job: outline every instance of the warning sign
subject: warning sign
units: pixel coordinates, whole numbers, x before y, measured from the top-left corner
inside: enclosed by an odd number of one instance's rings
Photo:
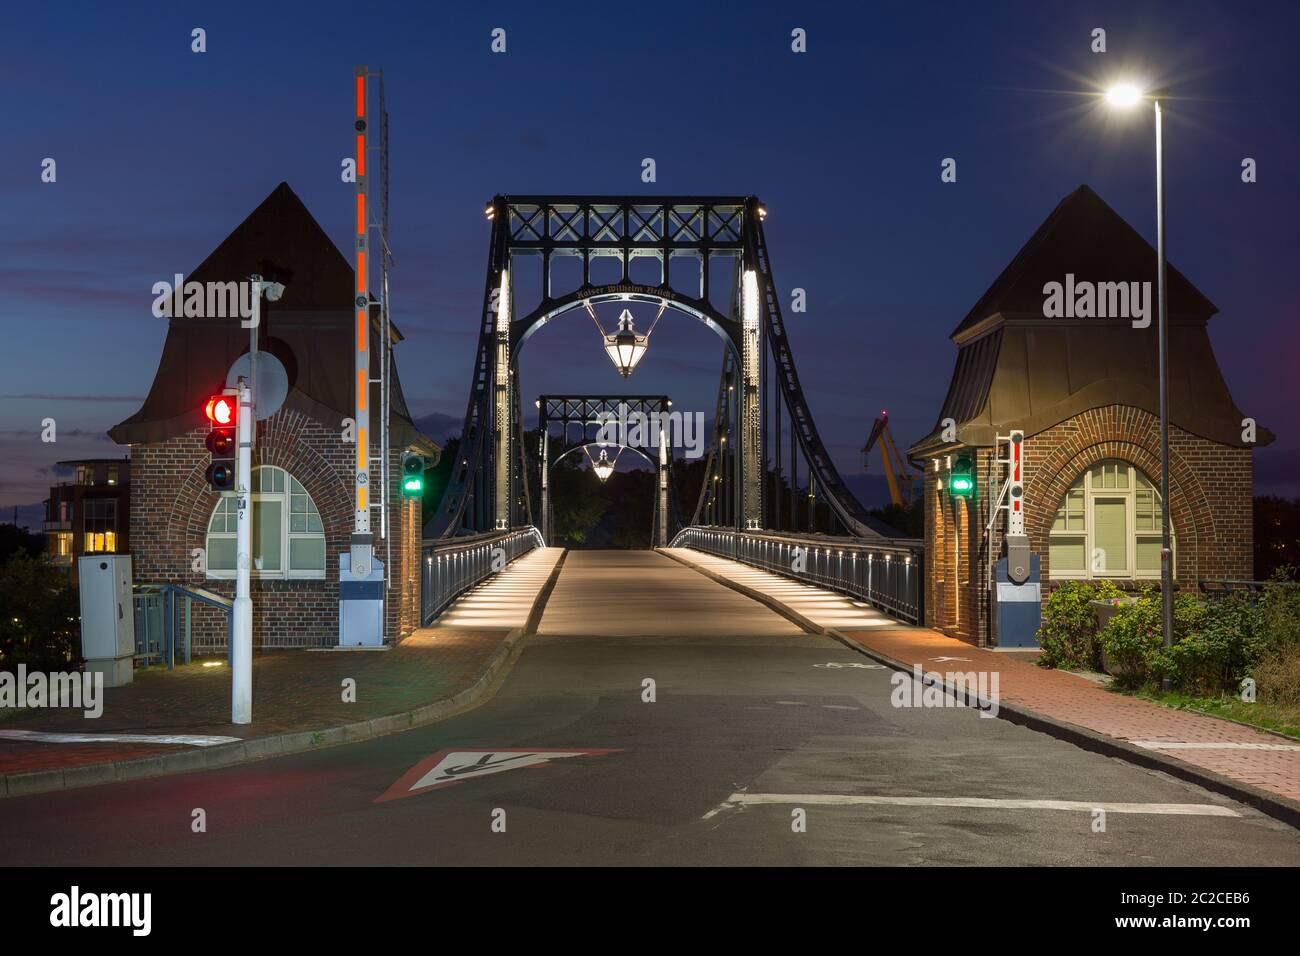
[[[384,802],[454,785],[474,778],[520,768],[544,766],[554,759],[588,756],[599,756],[620,751],[613,749],[557,749],[534,748],[511,750],[443,750],[421,761],[409,770],[374,802]]]

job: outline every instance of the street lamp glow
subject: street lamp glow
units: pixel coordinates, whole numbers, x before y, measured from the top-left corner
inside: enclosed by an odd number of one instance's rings
[[[620,317],[620,324],[617,332],[605,336],[604,345],[606,353],[624,378],[628,377],[641,359],[647,349],[649,333],[642,335],[636,333],[633,324],[633,318],[629,310],[624,309]]]
[[[1120,108],[1129,108],[1137,104],[1142,98],[1142,92],[1135,84],[1117,84],[1110,88],[1106,94],[1107,101],[1113,106]]]

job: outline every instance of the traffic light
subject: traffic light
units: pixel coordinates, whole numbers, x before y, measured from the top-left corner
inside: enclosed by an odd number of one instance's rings
[[[957,457],[953,462],[950,473],[948,485],[950,496],[957,498],[974,498],[976,483],[972,461],[969,455],[964,454]]]
[[[211,397],[205,405],[205,414],[211,425],[210,431],[205,440],[206,447],[211,454],[211,461],[205,473],[211,490],[221,492],[234,492],[236,485],[236,468],[237,436],[236,432],[238,400],[236,396],[222,394]]]
[[[401,493],[404,497],[419,498],[423,496],[424,486],[425,459],[421,455],[410,452],[404,452],[402,459]]]

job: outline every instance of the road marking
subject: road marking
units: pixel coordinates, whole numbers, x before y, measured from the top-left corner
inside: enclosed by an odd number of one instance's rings
[[[885,665],[854,662],[829,662],[825,663],[817,664],[812,665],[817,668],[837,669],[844,668],[871,669],[885,669]]]
[[[1158,749],[1211,750],[1223,749],[1246,750],[1283,751],[1300,751],[1300,745],[1279,743],[1225,742],[1179,742],[1157,741],[1131,741],[1134,745],[1148,749]]]
[[[940,657],[930,658],[931,661],[940,662],[959,661],[968,662],[971,660],[963,657],[943,656],[938,656]]]
[[[993,809],[1093,811],[1099,809],[1119,814],[1194,815],[1229,817],[1239,817],[1240,813],[1228,807],[1211,804],[1133,803],[1074,801],[1043,799],[1012,799],[965,797],[922,797],[839,794],[787,794],[733,793],[726,801],[704,815],[703,819],[708,819],[724,810],[751,805],[803,805],[858,806],[869,805]]]
[[[804,706],[805,702],[801,701],[781,700],[777,700],[773,702],[780,705],[795,706]]]
[[[586,756],[598,756],[621,751],[613,749],[588,749],[572,750],[534,748],[518,750],[465,750],[445,749],[434,754],[413,766],[374,802],[384,802],[436,789],[452,786],[474,777],[479,777],[521,768],[543,766],[555,759]]]
[[[826,709],[855,711],[859,709],[858,707],[847,705],[821,705]]]
[[[57,733],[25,730],[0,730],[0,739],[5,739],[41,743],[142,743],[186,745],[204,747],[239,741],[243,738],[224,736],[183,735],[105,734]]]

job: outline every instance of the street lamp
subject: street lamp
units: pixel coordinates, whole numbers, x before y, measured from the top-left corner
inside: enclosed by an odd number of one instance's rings
[[[269,301],[279,301],[285,288],[282,283],[264,280],[258,273],[248,277],[252,285],[252,316],[247,324],[250,329],[249,378],[238,377],[237,460],[236,594],[232,608],[232,646],[230,650],[232,677],[232,724],[250,724],[252,719],[252,654],[253,606],[251,597],[252,527],[251,459],[256,440],[255,412],[256,392],[256,370],[258,362],[258,330],[261,320],[261,298],[264,293]]]
[[[1161,471],[1160,484],[1162,522],[1161,579],[1163,640],[1166,649],[1172,645],[1174,628],[1172,554],[1170,535],[1169,493],[1168,339],[1165,228],[1164,163],[1163,144],[1163,115],[1162,102],[1168,94],[1162,90],[1143,92],[1137,85],[1124,83],[1113,86],[1107,93],[1107,102],[1118,108],[1130,108],[1146,98],[1153,104],[1155,123],[1157,234],[1158,273],[1157,277],[1160,462]],[[1162,681],[1163,690],[1172,690],[1172,678],[1167,674]]]
[[[599,457],[593,464],[593,468],[598,478],[602,483],[606,481],[614,471],[614,464],[609,461],[606,449],[601,449]]]
[[[624,378],[628,377],[642,358],[648,346],[648,334],[642,335],[636,333],[633,323],[633,317],[628,309],[624,309],[619,318],[619,327],[617,331],[605,336],[604,347],[606,352]]]

